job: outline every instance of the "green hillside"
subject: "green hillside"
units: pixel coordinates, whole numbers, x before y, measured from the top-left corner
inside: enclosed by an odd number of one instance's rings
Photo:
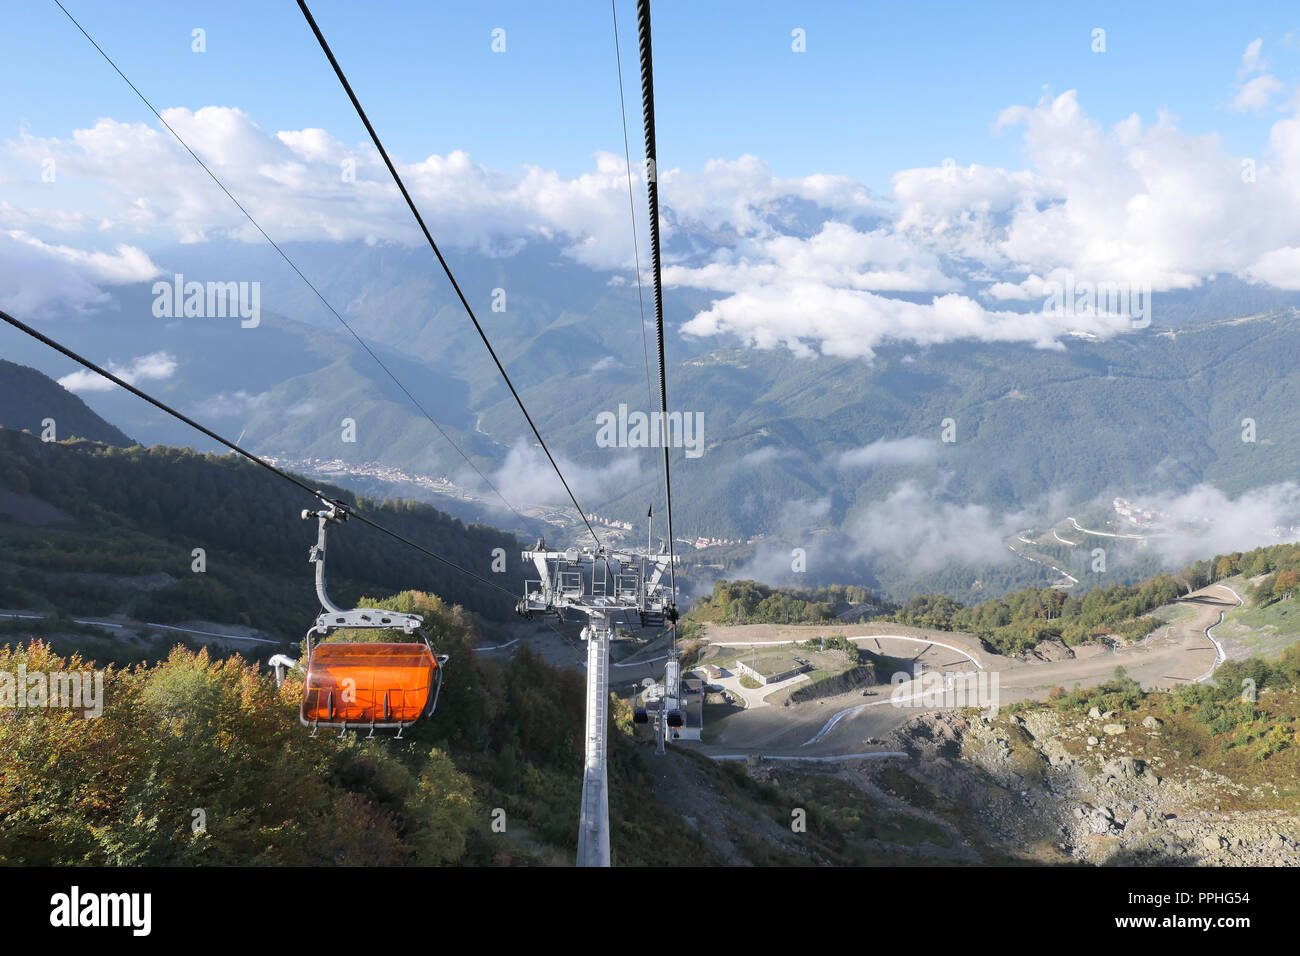
[[[5,430],[0,439],[0,606],[74,615],[122,615],[160,623],[201,618],[255,627],[295,641],[318,612],[307,555],[316,538],[315,523],[301,520],[300,511],[317,505],[310,497],[243,459],[165,447],[124,449],[87,442],[42,443],[32,436]],[[410,588],[434,591],[492,623],[514,619],[511,597],[445,566],[355,521],[332,533],[329,565],[331,593],[339,603]],[[358,499],[345,489],[324,485],[322,491],[372,516],[380,523],[515,594],[523,585],[517,540],[486,526],[466,525],[422,503]],[[506,573],[492,572],[493,553],[498,547],[506,552]],[[205,549],[206,571],[192,571],[195,548]]]
[[[77,437],[124,447],[135,444],[127,435],[101,418],[78,397],[35,369],[0,359],[0,428],[26,430],[38,436],[44,432],[43,420],[50,419],[54,421],[56,440]]]

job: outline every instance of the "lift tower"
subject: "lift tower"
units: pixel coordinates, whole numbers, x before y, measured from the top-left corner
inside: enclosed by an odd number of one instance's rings
[[[538,549],[522,552],[524,561],[532,561],[540,577],[525,582],[525,592],[516,610],[530,619],[535,613],[556,614],[562,621],[567,610],[585,615],[588,621],[581,634],[587,643],[587,674],[584,769],[577,863],[581,866],[610,866],[606,753],[609,687],[609,646],[616,619],[625,620],[634,614],[642,627],[656,627],[676,620],[677,612],[663,574],[677,558],[669,555],[584,549],[546,550],[540,541]]]

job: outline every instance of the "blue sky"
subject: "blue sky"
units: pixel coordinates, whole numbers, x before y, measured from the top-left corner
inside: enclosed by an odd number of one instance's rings
[[[656,72],[661,163],[697,170],[708,158],[756,154],[781,177],[833,172],[855,177],[879,195],[897,169],[939,164],[943,159],[1013,168],[1022,166],[1018,136],[991,130],[1001,109],[1076,88],[1085,111],[1106,126],[1136,111],[1148,123],[1166,108],[1187,134],[1219,133],[1234,152],[1251,155],[1263,148],[1270,124],[1258,115],[1231,112],[1235,68],[1248,42],[1264,36],[1272,72],[1285,82],[1296,78],[1300,46],[1282,39],[1300,28],[1300,10],[1288,3],[1099,4],[1081,5],[926,3],[882,4],[688,3],[674,1],[655,4]],[[568,177],[589,168],[595,149],[622,151],[609,3],[345,3],[317,0],[314,11],[391,150],[409,161],[464,148],[476,162],[501,170],[532,162]],[[365,136],[293,3],[113,4],[68,0],[68,7],[158,107],[238,106],[266,130],[323,127],[348,144]],[[11,137],[23,122],[34,135],[66,135],[101,116],[140,121],[144,110],[51,1],[10,3],[0,47],[0,131]],[[618,2],[634,160],[641,153],[633,2]],[[207,30],[207,53],[190,52],[190,30]],[[506,29],[507,53],[490,52],[492,28]],[[791,29],[807,31],[807,53],[791,52]],[[1091,52],[1091,30],[1106,28],[1107,52]]]

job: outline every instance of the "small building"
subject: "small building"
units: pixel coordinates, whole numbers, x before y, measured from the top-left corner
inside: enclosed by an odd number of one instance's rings
[[[811,668],[811,664],[800,659],[777,659],[769,662],[762,662],[756,667],[752,667],[742,661],[737,661],[736,670],[743,675],[749,676],[763,685],[778,683],[791,678]]]

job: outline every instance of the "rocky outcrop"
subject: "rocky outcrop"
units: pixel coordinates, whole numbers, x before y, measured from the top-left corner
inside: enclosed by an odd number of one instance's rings
[[[1052,638],[1041,641],[1031,649],[1018,653],[1015,658],[1020,661],[1039,662],[1048,662],[1072,659],[1076,656],[1073,650],[1057,638]]]
[[[1253,866],[1300,866],[1300,817],[1277,809],[1223,809],[1225,803],[1246,804],[1254,791],[1206,768],[1187,764],[1178,753],[1158,746],[1164,722],[1153,715],[1131,724],[1096,708],[1083,719],[1065,716],[1043,707],[1019,714],[991,719],[969,713],[930,713],[915,719],[895,733],[885,744],[918,758],[905,763],[906,771],[972,814],[996,838],[1023,848],[1035,840],[1050,841],[1063,855],[1093,864]],[[1135,735],[1152,744],[1138,757]]]

